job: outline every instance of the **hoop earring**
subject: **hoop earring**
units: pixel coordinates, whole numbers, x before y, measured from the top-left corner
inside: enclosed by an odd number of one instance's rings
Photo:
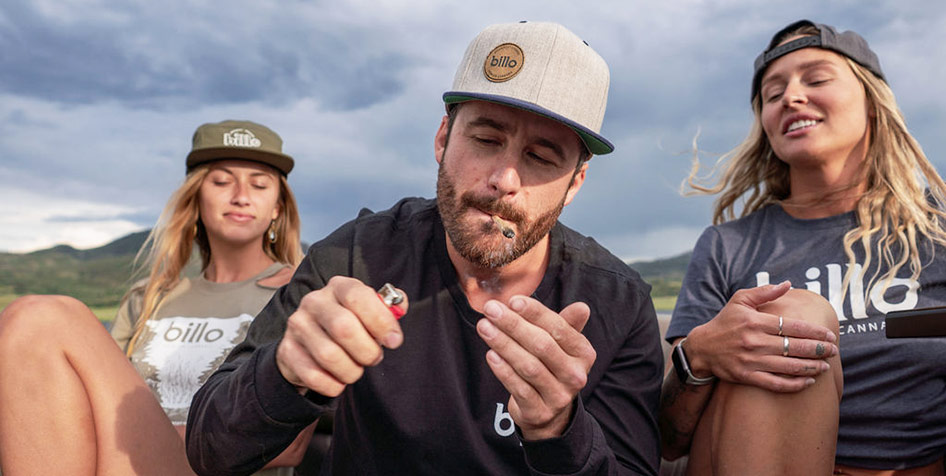
[[[268,238],[271,244],[272,243],[276,243],[277,239],[277,234],[275,228],[275,221],[272,221],[270,226],[268,230]]]

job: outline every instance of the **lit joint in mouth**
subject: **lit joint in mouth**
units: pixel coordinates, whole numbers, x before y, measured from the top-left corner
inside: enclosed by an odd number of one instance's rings
[[[504,237],[511,239],[515,237],[515,231],[503,220],[497,216],[493,214],[492,219],[497,226],[500,230]]]

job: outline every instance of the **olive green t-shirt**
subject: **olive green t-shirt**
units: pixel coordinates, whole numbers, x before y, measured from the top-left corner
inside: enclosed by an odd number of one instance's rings
[[[174,425],[185,425],[192,395],[216,369],[234,346],[245,338],[246,331],[255,316],[271,298],[275,288],[260,285],[256,282],[278,272],[284,265],[275,263],[256,276],[240,282],[214,283],[201,276],[183,279],[167,294],[141,334],[130,357],[133,365],[149,386]],[[111,332],[119,345],[126,349],[135,326],[140,308],[140,296],[130,296],[120,309]]]
[[[275,262],[259,274],[245,281],[226,283],[213,283],[202,276],[182,279],[163,299],[153,318],[149,319],[131,354],[131,363],[149,386],[173,425],[185,425],[193,395],[222,362],[236,344],[243,341],[250,323],[268,302],[276,289],[257,282],[278,273],[286,265]],[[117,343],[125,351],[134,332],[141,305],[144,285],[137,285],[121,306],[110,332]],[[292,468],[277,468],[255,474],[272,475],[292,474]]]

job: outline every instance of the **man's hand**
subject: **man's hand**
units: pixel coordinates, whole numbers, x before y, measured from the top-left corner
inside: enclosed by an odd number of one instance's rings
[[[336,276],[331,278],[325,287],[309,293],[303,297],[298,308],[288,319],[286,331],[278,346],[276,356],[278,367],[283,376],[303,393],[308,388],[324,396],[335,397],[343,391],[346,385],[356,382],[363,374],[365,366],[377,365],[383,358],[383,347],[394,349],[402,344],[403,334],[395,317],[379,298],[376,291],[354,278]],[[408,306],[406,300],[397,306],[406,311]]]
[[[698,377],[713,375],[727,381],[755,386],[775,392],[799,392],[814,383],[814,377],[828,370],[827,358],[839,354],[834,333],[825,327],[801,320],[782,316],[782,328],[779,336],[779,316],[759,311],[765,304],[782,296],[790,289],[789,282],[771,285],[737,291],[723,309],[710,321],[693,329],[688,336],[684,348],[693,372]],[[789,343],[789,354],[783,355],[786,336]]]
[[[508,307],[495,300],[488,301],[484,307],[486,317],[477,323],[477,332],[490,348],[486,355],[487,364],[511,395],[508,404],[509,413],[528,441],[561,436],[571,419],[574,399],[587,382],[587,376],[596,357],[596,351],[581,332],[589,317],[591,311],[585,303],[577,302],[566,307],[560,314],[552,311],[534,299],[523,296],[515,296],[510,299]]]

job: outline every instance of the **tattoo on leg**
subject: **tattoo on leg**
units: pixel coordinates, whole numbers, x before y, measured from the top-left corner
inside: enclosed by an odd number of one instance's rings
[[[816,356],[820,356],[819,357],[823,355],[825,351],[824,345],[820,343],[818,343],[815,350]]]

